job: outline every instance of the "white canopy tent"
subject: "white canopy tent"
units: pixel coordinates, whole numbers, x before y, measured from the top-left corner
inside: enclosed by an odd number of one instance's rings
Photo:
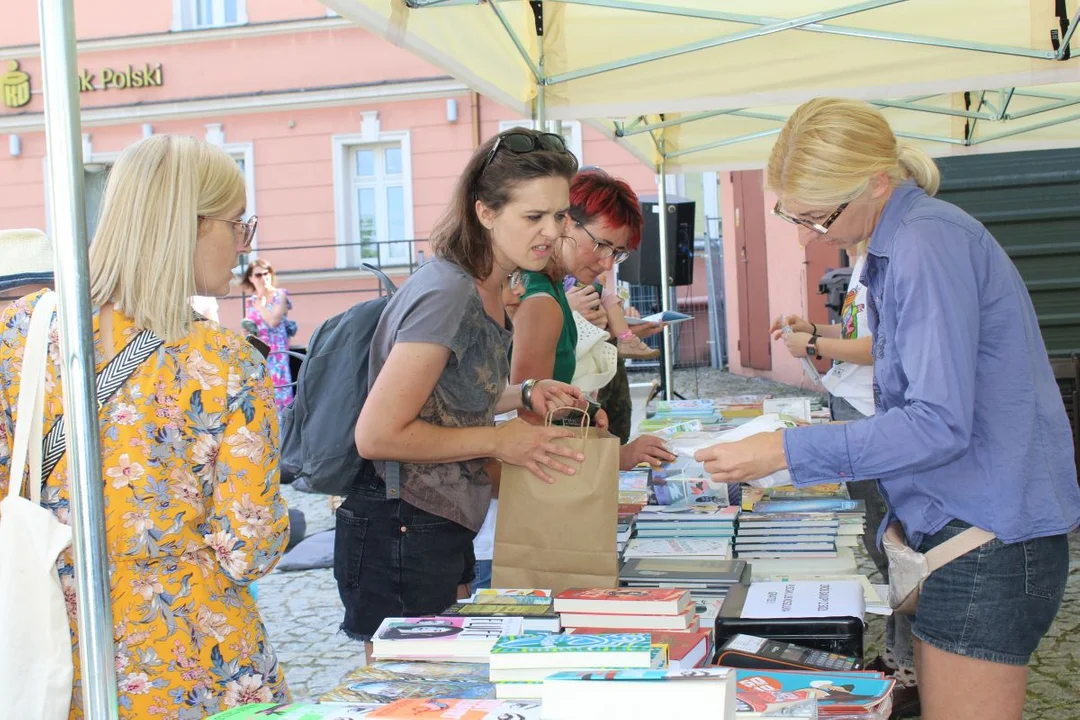
[[[867,99],[902,98],[901,102],[1000,116],[1000,120],[945,113],[946,121],[911,132],[927,133],[946,146],[979,147],[986,124],[1015,121],[1033,87],[1060,84],[1060,99],[1042,97],[1063,113],[1075,97],[1080,67],[1068,52],[1077,23],[1067,21],[1063,0],[878,0],[852,4],[834,0],[772,0],[768,15],[754,14],[765,4],[724,0],[322,0],[331,9],[446,70],[507,107],[540,119],[590,119],[619,135],[659,172],[662,203],[666,170],[722,162],[759,164],[768,140],[791,107],[814,96],[837,95]],[[73,0],[39,0],[44,83],[50,207],[56,257],[67,434],[85,717],[100,720],[118,717],[105,540],[84,203]],[[1025,87],[1007,99],[981,96],[977,107],[957,108],[955,93]],[[665,332],[665,384],[670,393],[670,334]],[[727,147],[743,154],[722,160],[705,154]],[[975,129],[958,133],[956,119],[978,121]],[[662,267],[662,302],[667,310],[667,268]],[[1049,131],[1040,142],[1074,142]],[[888,107],[927,115],[919,121],[933,124],[923,108]],[[711,129],[709,123],[739,123]],[[704,117],[719,110],[738,111]]]
[[[1080,64],[1070,54],[1079,6],[1070,23],[1065,0],[870,0],[854,3],[837,0],[773,0],[767,3],[733,0],[321,0],[339,14],[430,61],[491,98],[538,121],[576,119],[603,128],[659,174],[659,204],[665,205],[667,172],[762,166],[775,137],[791,109],[809,98],[831,95],[878,101],[901,135],[932,153],[981,150],[988,142],[1026,135],[1022,143],[1057,146],[1071,133],[1080,145],[1080,124],[1067,125],[1080,117],[1068,109],[1080,99]],[[666,223],[660,223],[661,306],[670,309]],[[672,336],[664,332],[664,396],[672,394]],[[1033,86],[1053,85],[1058,89],[1039,93]]]

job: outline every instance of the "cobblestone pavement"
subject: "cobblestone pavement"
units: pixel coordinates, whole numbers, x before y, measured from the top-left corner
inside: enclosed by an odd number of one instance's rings
[[[337,629],[343,612],[331,569],[283,573],[276,571],[258,582],[258,601],[269,635],[277,650],[295,701],[314,700],[337,684],[345,673],[365,663],[363,644],[349,639]],[[1032,661],[1025,720],[1080,720],[1080,535],[1079,531],[1070,538],[1071,567],[1063,606],[1051,630]],[[749,379],[707,370],[676,372],[675,388],[688,397],[771,392],[778,395],[799,395],[807,391],[756,379]],[[306,495],[286,486],[282,489],[290,507],[304,511],[308,535],[333,527],[333,519],[326,496]],[[883,651],[884,618],[869,615],[865,644],[868,659]],[[868,557],[860,547],[860,567],[876,582],[880,582]]]

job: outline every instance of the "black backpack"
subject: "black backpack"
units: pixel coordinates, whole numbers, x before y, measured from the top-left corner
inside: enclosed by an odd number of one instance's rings
[[[369,390],[368,372],[371,343],[380,318],[396,287],[384,273],[369,264],[362,264],[363,268],[379,276],[385,295],[353,306],[344,312],[326,320],[314,330],[308,345],[307,355],[300,368],[294,401],[284,413],[280,464],[283,483],[292,483],[301,491],[346,496],[367,461],[358,454],[354,438],[355,425]]]

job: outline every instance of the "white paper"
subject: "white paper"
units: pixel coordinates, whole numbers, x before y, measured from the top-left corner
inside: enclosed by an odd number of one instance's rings
[[[748,591],[740,617],[758,619],[839,617],[853,616],[863,619],[865,614],[865,602],[861,583],[854,581],[818,582],[809,581],[787,582],[753,582]]]

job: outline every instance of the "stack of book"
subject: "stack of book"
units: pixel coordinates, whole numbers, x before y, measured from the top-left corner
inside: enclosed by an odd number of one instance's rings
[[[636,537],[628,543],[624,556],[625,560],[651,558],[667,558],[707,560],[725,560],[731,558],[731,541],[727,538],[648,538]]]
[[[490,651],[490,680],[495,686],[496,697],[500,699],[540,698],[544,678],[555,673],[568,670],[587,670],[600,671],[622,669],[647,669],[653,666],[654,656],[650,635],[646,633],[625,633],[627,634],[583,635],[574,634],[506,636],[499,638]]]
[[[619,504],[643,506],[649,502],[649,484],[651,477],[651,468],[644,467],[619,472]]]
[[[489,680],[489,670],[485,659],[484,663],[446,662],[385,661],[376,661],[347,673],[339,685],[326,693],[320,698],[320,702],[363,703],[383,704],[406,698],[426,698],[438,696],[464,698],[487,698],[493,695],[494,687]]]
[[[740,507],[706,503],[694,505],[649,505],[643,508],[637,519],[637,538],[711,538],[731,540],[735,537],[735,522],[740,513]]]
[[[559,613],[564,628],[595,628],[609,630],[631,629],[640,631],[663,630],[697,630],[698,620],[689,591],[675,588],[576,588],[560,592],[555,598],[555,610]]]
[[[442,616],[460,618],[521,618],[523,632],[558,633],[561,629],[559,617],[554,610],[551,595],[538,597],[529,595],[484,593],[478,593],[467,601],[456,603],[441,613]]]
[[[638,431],[644,433],[663,433],[670,432],[678,426],[687,429],[695,428],[701,430],[720,423],[723,419],[712,399],[697,399],[695,400],[676,400],[668,401],[660,400],[655,403],[655,411],[653,415],[639,424]]]
[[[677,588],[689,590],[692,598],[697,602],[711,600],[722,601],[732,586],[738,583],[749,583],[751,569],[744,560],[708,560],[673,558],[630,559],[622,568],[619,575],[620,584],[629,588]]]
[[[386,618],[373,636],[373,659],[434,660],[452,662],[482,662],[486,660],[492,647],[501,636],[523,634],[523,622],[521,617],[452,617],[437,616],[416,618]]]

